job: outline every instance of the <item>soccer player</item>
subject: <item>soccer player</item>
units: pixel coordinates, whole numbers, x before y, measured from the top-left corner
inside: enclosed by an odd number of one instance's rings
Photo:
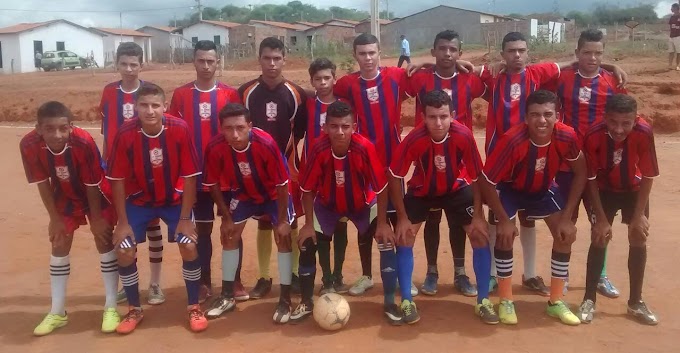
[[[161,218],[168,227],[169,241],[178,244],[183,263],[182,272],[188,295],[188,309],[190,329],[195,332],[206,330],[208,323],[198,304],[198,298],[201,275],[200,263],[196,247],[197,239],[194,227],[192,210],[196,196],[196,176],[201,173],[192,137],[186,123],[182,120],[164,114],[166,107],[164,91],[157,85],[145,83],[138,89],[135,107],[138,117],[127,122],[120,128],[113,145],[108,163],[107,178],[111,180],[114,204],[118,215],[118,223],[113,234],[113,240],[117,250],[119,273],[129,304],[129,311],[115,330],[122,334],[132,333],[144,317],[139,298],[136,252],[137,243],[146,242],[145,227],[151,220]],[[126,186],[134,191],[127,197]]]
[[[615,76],[601,67],[605,46],[603,33],[598,30],[590,29],[581,32],[575,53],[578,62],[577,66],[570,66],[562,70],[557,83],[556,91],[561,103],[561,121],[574,129],[581,141],[590,127],[604,121],[604,115],[605,105],[615,93],[626,93],[626,89],[618,88]],[[555,179],[563,195],[569,194],[573,175],[568,165],[563,164]],[[604,266],[598,284],[598,291],[607,297],[614,298],[619,297],[619,292],[606,275],[606,266]],[[578,208],[572,217],[575,223],[578,216]],[[588,204],[587,196],[583,203]]]
[[[513,248],[514,238],[518,233],[514,220],[518,210],[524,209],[528,220],[544,219],[553,237],[551,263],[552,275],[547,312],[549,316],[559,318],[562,323],[569,325],[577,325],[581,322],[571,311],[562,299],[571,253],[571,246],[576,236],[576,227],[570,219],[580,200],[586,181],[586,163],[580,149],[578,139],[573,129],[558,121],[558,114],[556,110],[557,98],[551,91],[539,90],[530,94],[526,100],[525,123],[514,126],[498,141],[498,145],[487,158],[483,172],[485,179],[481,184],[484,198],[497,219],[497,240],[495,244],[495,260],[498,273],[498,289],[500,300],[499,317],[502,324],[517,324],[517,319],[512,296]],[[567,162],[572,168],[574,175],[572,187],[565,204],[559,189],[553,180],[562,162]]]
[[[195,144],[200,161],[202,161],[205,149],[211,138],[219,134],[219,121],[218,114],[222,107],[231,102],[241,102],[237,90],[215,79],[215,73],[220,61],[215,43],[208,40],[197,41],[194,47],[194,58],[193,62],[196,72],[196,79],[178,88],[174,91],[168,114],[182,119],[186,121]],[[211,236],[215,217],[214,210],[214,203],[208,188],[202,185],[202,176],[198,175],[197,180],[198,190],[194,213],[198,238],[197,247],[201,264],[201,279],[202,283],[199,298],[199,303],[205,302],[212,294],[211,272],[212,244]],[[236,299],[241,300],[248,300],[248,294],[239,280],[235,284]],[[229,199],[228,192],[228,186],[225,182],[221,187],[225,198]]]
[[[291,312],[291,288],[292,272],[291,223],[295,217],[288,189],[289,175],[286,163],[276,141],[263,130],[253,127],[249,111],[241,104],[229,103],[220,112],[221,134],[214,137],[207,146],[204,167],[205,173],[204,184],[208,186],[222,214],[222,223],[220,229],[222,245],[222,293],[212,304],[207,313],[208,318],[216,318],[235,308],[234,289],[234,282],[240,257],[239,244],[248,219],[252,217],[263,217],[276,226],[275,238],[278,249],[278,265],[281,287],[279,303],[276,307],[273,318],[274,322],[284,324],[289,321]],[[221,195],[219,182],[226,180],[229,184],[233,194],[229,207]]]
[[[435,60],[434,67],[420,70],[414,73],[409,79],[407,94],[416,98],[415,117],[415,126],[419,125],[423,120],[424,113],[422,100],[427,93],[433,90],[442,90],[450,95],[452,101],[449,107],[454,119],[471,130],[472,126],[472,109],[471,104],[474,99],[482,97],[486,91],[486,86],[477,75],[458,71],[456,65],[462,53],[462,44],[458,33],[451,30],[445,30],[436,35],[431,53]],[[437,285],[438,277],[437,260],[440,237],[439,226],[442,214],[442,210],[436,210],[429,213],[425,223],[424,232],[424,239],[427,261],[427,271],[424,283],[420,290],[425,294],[432,295],[437,294]],[[465,272],[465,253],[466,235],[462,225],[450,225],[449,237],[454,264],[454,286],[458,291],[467,296],[477,296],[477,290],[471,283]]]
[[[676,65],[675,70],[680,72],[680,4],[676,3],[672,3],[671,10],[672,14],[669,20],[670,31],[669,48],[669,70],[673,70],[673,59],[675,58]]]
[[[253,126],[261,129],[270,134],[274,139],[287,160],[291,176],[290,191],[297,217],[302,216],[303,212],[300,202],[300,194],[297,178],[298,143],[303,138],[307,127],[306,94],[302,88],[283,77],[282,72],[285,62],[285,48],[282,41],[274,37],[268,37],[261,42],[259,48],[259,62],[262,73],[260,77],[244,84],[238,90],[245,107],[250,110]],[[255,287],[249,292],[250,299],[258,299],[264,297],[271,291],[272,283],[269,266],[272,249],[272,225],[269,221],[258,220],[257,240],[259,277]],[[294,293],[299,293],[298,261],[299,257],[299,247],[293,247],[293,266],[292,289]],[[297,219],[291,226],[293,243],[297,243]]]
[[[302,300],[291,316],[292,320],[299,321],[311,314],[313,309],[312,299],[316,269],[316,260],[315,255],[318,244],[324,239],[329,241],[339,220],[345,216],[354,223],[358,230],[359,238],[375,237],[379,244],[381,273],[383,281],[384,295],[384,313],[389,323],[396,325],[402,324],[402,314],[395,302],[395,296],[397,281],[397,261],[394,249],[395,241],[394,234],[387,223],[386,210],[388,197],[386,171],[376,152],[375,147],[364,137],[356,133],[355,115],[350,105],[341,101],[336,101],[328,107],[324,129],[327,133],[318,138],[309,154],[300,178],[306,221],[300,232],[299,245],[301,249],[300,270]]]
[[[324,127],[327,119],[327,109],[334,102],[338,100],[333,93],[336,77],[336,65],[327,58],[318,58],[311,63],[309,68],[310,80],[316,94],[307,98],[306,106],[308,115],[306,131],[301,164],[303,169],[309,153],[313,148],[314,142],[325,133]],[[331,272],[330,259],[330,241],[326,238],[318,238],[318,246],[319,261],[322,271],[322,287],[319,294],[333,292],[343,294],[348,292],[349,288],[343,281],[342,269],[345,259],[345,254],[348,242],[347,237],[347,219],[343,218],[336,225],[333,234],[334,268]]]
[[[629,244],[628,267],[630,279],[630,293],[627,312],[639,321],[649,325],[658,325],[658,320],[642,299],[642,290],[647,254],[646,242],[649,235],[649,198],[653,183],[653,179],[659,175],[659,171],[655,149],[653,132],[651,126],[637,115],[637,104],[634,98],[617,93],[609,99],[606,105],[604,121],[592,126],[585,136],[584,149],[588,163],[588,193],[592,207],[588,210],[592,225],[591,232],[591,244],[588,254],[585,295],[579,310],[579,317],[582,322],[588,323],[592,321],[595,308],[598,279],[605,260],[605,249],[612,236],[611,226],[618,211],[621,210],[622,222],[628,225],[628,238]]]
[[[100,255],[100,268],[104,282],[105,302],[101,331],[105,333],[114,332],[121,318],[116,310],[116,290],[118,279],[116,257],[111,240],[113,225],[116,221],[115,211],[105,193],[110,193],[110,187],[105,179],[100,154],[96,144],[88,132],[72,125],[73,115],[66,106],[59,102],[51,101],[40,106],[37,112],[37,121],[36,128],[23,137],[20,143],[20,151],[28,183],[36,184],[43,203],[50,217],[48,233],[51,244],[50,269],[51,297],[52,302],[50,311],[34,331],[35,336],[44,336],[67,324],[68,318],[65,310],[66,288],[70,272],[70,259],[69,255],[73,240],[74,232],[81,225],[85,225],[87,217],[97,250]]]
[[[102,117],[101,132],[104,140],[103,147],[103,158],[106,162],[111,154],[112,145],[118,130],[123,123],[136,117],[135,104],[138,90],[144,82],[138,78],[143,65],[143,50],[139,45],[133,42],[121,42],[116,51],[116,67],[120,75],[121,80],[108,84],[104,89],[99,107]],[[153,220],[148,226],[146,231],[149,242],[150,277],[147,303],[154,305],[162,304],[166,299],[160,285],[163,245],[159,220]],[[118,291],[118,303],[125,301],[125,290]]]
[[[473,262],[480,289],[475,311],[486,324],[498,324],[498,318],[488,297],[491,261],[486,222],[483,215],[481,194],[476,180],[482,168],[482,164],[475,140],[470,129],[454,120],[450,107],[453,103],[448,93],[442,90],[433,90],[421,96],[421,106],[424,111],[424,122],[412,130],[396,150],[390,168],[390,195],[397,210],[397,252],[404,251],[412,252],[415,237],[421,225],[426,219],[430,209],[443,209],[446,214],[449,227],[463,226],[465,233],[469,234],[473,248]],[[411,317],[418,317],[415,304],[408,298],[409,292],[402,290],[402,309],[404,313],[404,321],[409,322]],[[397,269],[399,275],[401,283],[410,283],[413,262],[403,263],[400,257]],[[408,190],[405,197],[400,186],[410,169],[415,162],[415,171],[408,183]]]

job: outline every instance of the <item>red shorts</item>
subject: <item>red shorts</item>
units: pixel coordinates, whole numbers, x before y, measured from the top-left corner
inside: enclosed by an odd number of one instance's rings
[[[289,193],[292,200],[293,206],[295,213],[295,218],[298,218],[304,216],[304,210],[302,206],[301,197],[302,197],[302,193],[300,189],[299,183],[295,181],[291,181],[289,184]]]
[[[87,223],[85,215],[75,216],[70,216],[62,215],[62,218],[65,224],[67,234],[72,234],[82,225],[86,225]],[[117,215],[114,207],[110,206],[102,210],[102,216],[113,226],[115,226],[117,222]]]

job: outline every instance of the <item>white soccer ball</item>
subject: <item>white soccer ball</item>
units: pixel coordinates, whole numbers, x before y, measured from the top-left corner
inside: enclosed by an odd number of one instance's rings
[[[343,328],[347,323],[350,317],[350,308],[346,299],[342,296],[336,293],[328,293],[319,297],[314,303],[313,316],[318,325],[325,330],[334,331]]]

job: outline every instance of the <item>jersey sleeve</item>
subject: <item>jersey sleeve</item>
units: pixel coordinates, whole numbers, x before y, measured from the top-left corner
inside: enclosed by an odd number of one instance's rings
[[[316,192],[322,179],[323,170],[321,165],[322,160],[319,148],[314,148],[310,152],[302,167],[302,172],[299,180],[300,188],[303,192]]]
[[[179,161],[180,165],[179,172],[180,177],[189,178],[200,174],[198,159],[194,142],[190,135],[188,128],[185,125],[181,133],[180,138]]]
[[[83,145],[84,165],[79,166],[79,174],[82,183],[88,186],[96,186],[100,184],[104,176],[102,165],[101,155],[94,140],[90,135],[86,133],[87,134],[85,147]]]
[[[655,148],[654,136],[651,132],[648,134],[642,136],[645,136],[641,140],[638,145],[639,152],[639,159],[638,166],[640,170],[642,176],[646,178],[652,178],[656,177],[660,175],[656,153]]]
[[[114,180],[123,180],[132,174],[132,168],[130,159],[128,157],[128,150],[129,148],[126,134],[119,132],[114,139],[112,150],[109,154],[107,164],[107,168],[106,178]]]
[[[335,84],[333,90],[335,96],[349,100],[351,97],[350,93],[351,81],[351,74],[341,77]]]
[[[465,168],[469,176],[473,181],[477,180],[482,170],[482,163],[478,148],[473,134],[470,130],[466,128],[465,130],[466,138],[462,147],[463,155],[463,161],[465,165]]]
[[[526,68],[536,75],[540,84],[541,85],[551,85],[551,82],[554,82],[558,80],[560,76],[560,69],[557,63],[551,62],[544,63],[532,64]]]
[[[482,97],[486,94],[487,88],[486,84],[483,82],[481,78],[474,75],[469,75],[470,95],[471,98],[478,98]]]
[[[171,101],[170,105],[166,113],[169,115],[183,119],[184,118],[182,113],[182,96],[180,88],[176,88],[174,92]]]
[[[392,176],[402,179],[405,178],[412,164],[416,158],[416,152],[414,146],[415,135],[412,133],[416,130],[414,129],[397,147],[389,167],[389,171]]]
[[[404,83],[404,91],[407,96],[412,98],[417,96],[418,93],[416,87],[420,86],[419,85],[420,78],[422,74],[422,69],[421,69],[410,77],[407,77]]]
[[[491,70],[485,65],[483,65],[480,74],[479,78],[488,88],[492,88],[494,84],[494,79],[491,73]]]
[[[279,150],[275,142],[272,140],[269,147],[267,146],[268,151],[265,155],[266,161],[266,170],[271,172],[271,176],[275,184],[278,186],[286,185],[289,180],[289,174],[286,162],[283,155]]]
[[[305,90],[297,86],[294,86],[296,91],[298,92],[299,101],[297,102],[298,108],[296,113],[294,117],[293,128],[293,135],[295,140],[300,140],[304,138],[306,132],[308,115],[307,112],[307,96]]]
[[[373,189],[376,193],[380,193],[386,188],[387,184],[387,179],[386,170],[380,160],[378,156],[375,148],[373,144],[367,142],[366,147],[366,157],[364,157],[368,159],[364,162],[365,174],[368,178]]]
[[[222,180],[223,166],[225,161],[220,155],[218,146],[211,143],[206,147],[204,163],[203,174],[203,186],[212,186],[218,184]]]
[[[514,152],[515,146],[508,142],[512,139],[507,134],[500,139],[490,155],[487,158],[483,170],[483,174],[489,182],[495,185],[504,180],[507,180],[511,176],[511,172],[515,162],[513,159],[515,154]]]
[[[38,157],[36,148],[32,148],[33,146],[25,144],[24,145],[23,140],[20,146],[20,151],[22,159],[24,169],[28,183],[32,184],[37,183],[43,182],[49,179],[50,176],[48,172],[40,162],[40,160]]]
[[[559,131],[562,136],[560,140],[561,155],[568,161],[572,162],[577,160],[581,154],[581,143],[578,138],[575,131],[572,128],[568,127]]]
[[[588,180],[595,180],[599,169],[598,164],[599,160],[598,151],[598,139],[596,135],[590,133],[585,136],[584,141],[584,153],[586,158],[587,168],[587,176]]]

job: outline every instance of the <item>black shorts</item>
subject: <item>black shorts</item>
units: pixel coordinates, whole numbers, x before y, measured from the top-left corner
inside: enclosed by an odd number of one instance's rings
[[[418,197],[408,192],[404,198],[404,202],[407,215],[410,221],[414,224],[418,224],[425,221],[431,209],[441,209],[445,212],[450,228],[454,225],[469,225],[472,220],[474,206],[473,199],[472,187],[466,187],[455,192],[435,197]]]
[[[609,223],[613,225],[613,221],[619,210],[621,210],[622,219],[622,223],[626,224],[630,224],[634,212],[638,197],[638,191],[624,192],[619,192],[603,191],[601,190],[599,194],[603,208]],[[588,212],[591,223],[595,223],[595,216],[591,208]],[[645,210],[645,216],[649,218],[649,203],[647,203]]]
[[[206,223],[213,222],[215,218],[215,214],[214,209],[215,204],[210,192],[206,191],[198,191],[196,201],[193,208],[194,216],[196,222],[202,222]],[[230,192],[226,191],[221,191],[227,205],[229,205],[231,197]]]

